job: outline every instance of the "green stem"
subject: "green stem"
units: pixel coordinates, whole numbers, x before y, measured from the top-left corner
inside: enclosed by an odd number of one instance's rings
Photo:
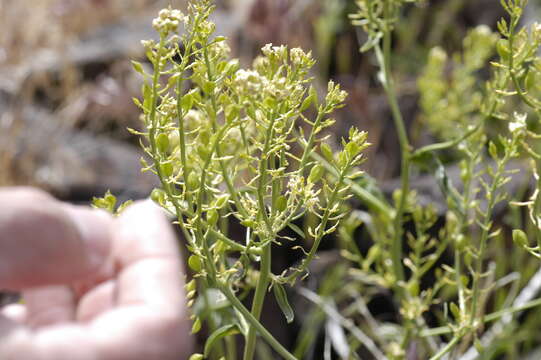
[[[540,108],[540,104],[530,97],[527,94],[522,88],[518,79],[516,75],[517,71],[515,68],[514,58],[515,58],[514,50],[515,30],[520,20],[520,16],[513,15],[511,19],[509,30],[509,38],[508,38],[510,54],[509,57],[508,71],[516,91],[521,100],[528,106],[534,110],[538,112]]]
[[[263,253],[261,259],[261,264],[259,277],[252,305],[251,314],[257,320],[259,320],[263,306],[269,282],[271,270],[271,241],[263,249]],[[252,360],[255,353],[256,339],[256,328],[252,325],[249,329],[246,342],[243,359],[246,360]]]
[[[481,123],[480,123],[470,129],[465,133],[457,139],[439,143],[431,144],[420,148],[413,152],[412,158],[416,158],[421,156],[426,153],[436,151],[443,150],[454,147],[474,134],[481,128]]]
[[[219,160],[220,167],[222,175],[226,184],[228,191],[232,199],[235,204],[236,210],[240,212],[245,218],[248,217],[247,211],[244,207],[241,202],[237,191],[229,174],[225,163],[223,160]],[[212,109],[211,119],[214,133],[216,132],[217,124],[217,118],[218,108],[216,100],[215,92],[213,91],[209,96],[211,101]],[[208,46],[204,47],[203,54],[207,71],[207,77],[210,82],[215,82],[214,75],[211,68],[211,64],[208,52]],[[216,150],[218,157],[222,157],[220,146]]]
[[[460,341],[463,336],[464,335],[457,335],[448,343],[436,354],[432,357],[431,356],[430,360],[437,360],[441,359],[444,355],[451,351],[456,344]]]
[[[230,302],[245,318],[248,323],[257,330],[257,331],[266,342],[283,358],[287,360],[299,360],[294,356],[277,341],[272,335],[251,313],[240,301],[234,294],[228,286],[227,284],[220,282],[217,284],[222,292]]]
[[[402,251],[403,221],[407,198],[410,185],[410,167],[411,149],[404,121],[398,103],[391,71],[391,62],[392,32],[389,24],[387,24],[384,30],[383,41],[383,54],[378,46],[375,51],[379,53],[379,64],[382,71],[384,79],[383,83],[391,110],[394,122],[398,135],[401,151],[401,195],[394,220],[394,238],[391,247],[391,255],[393,270],[397,283],[404,280],[405,277],[402,262]],[[389,19],[392,18],[390,4],[386,1],[384,7],[385,18]]]

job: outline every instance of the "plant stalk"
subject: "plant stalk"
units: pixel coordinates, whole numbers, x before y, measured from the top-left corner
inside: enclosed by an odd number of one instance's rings
[[[271,246],[272,242],[269,242],[263,249],[263,253],[261,257],[261,262],[260,273],[255,292],[251,312],[252,316],[257,320],[259,320],[263,306],[270,278],[271,266]],[[250,326],[244,351],[243,360],[251,360],[254,358],[257,336],[257,332],[255,326]]]

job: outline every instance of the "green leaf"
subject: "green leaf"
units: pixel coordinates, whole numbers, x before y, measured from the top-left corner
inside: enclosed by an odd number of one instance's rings
[[[226,205],[229,200],[230,196],[229,194],[224,194],[220,196],[214,201],[214,203],[213,207],[217,209],[221,209],[222,208]]]
[[[296,225],[292,223],[289,223],[288,226],[290,228],[297,234],[303,238],[304,239],[305,239],[305,235],[303,230],[301,229]]]
[[[204,357],[208,357],[213,347],[217,341],[224,337],[234,335],[240,332],[239,331],[236,324],[228,324],[214,331],[208,338],[205,344],[204,349]]]
[[[447,198],[452,200],[457,209],[461,214],[465,215],[465,211],[463,208],[459,193],[453,185],[447,174],[445,167],[437,157],[433,157],[436,162],[436,167],[434,175],[442,192]]]
[[[315,98],[316,95],[312,92],[310,90],[310,93],[304,100],[301,105],[299,109],[300,112],[302,112],[308,109],[316,99]]]
[[[201,354],[196,353],[196,354],[191,355],[189,359],[190,360],[203,360],[204,358],[205,357]]]
[[[286,319],[287,323],[291,323],[294,319],[294,313],[289,303],[287,298],[287,294],[283,286],[279,283],[273,283],[273,291],[278,304],[284,315]]]
[[[308,178],[308,181],[314,184],[315,183],[316,183],[321,179],[324,174],[324,169],[321,165],[317,164],[312,168]]]
[[[243,335],[246,336],[248,335],[250,326],[244,316],[237,308],[233,307],[236,316],[235,316],[234,320],[237,325],[238,328]]]

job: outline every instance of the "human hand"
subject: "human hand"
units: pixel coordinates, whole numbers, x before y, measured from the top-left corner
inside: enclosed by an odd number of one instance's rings
[[[147,200],[128,207],[117,219],[102,211],[64,204],[39,191],[26,188],[0,189],[0,288],[22,291],[24,304],[9,305],[0,311],[0,360],[152,360],[185,359],[190,349],[182,279],[182,270],[175,237],[167,220],[160,209]]]

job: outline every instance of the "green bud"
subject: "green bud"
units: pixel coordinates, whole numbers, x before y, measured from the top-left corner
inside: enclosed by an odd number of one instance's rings
[[[497,159],[498,157],[498,151],[497,147],[494,142],[491,141],[489,144],[489,152],[490,156],[494,159]]]
[[[466,239],[464,235],[462,234],[458,234],[455,239],[455,245],[457,249],[458,250],[460,251],[464,250],[464,249],[466,245]]]
[[[137,72],[141,74],[144,74],[144,71],[141,63],[136,61],[131,61],[133,69]]]
[[[198,333],[200,331],[202,326],[200,318],[196,318],[192,326],[192,334]],[[203,359],[201,358],[195,358],[198,359]]]
[[[454,317],[457,321],[461,318],[461,313],[459,307],[454,303],[450,303],[450,304],[449,308]]]
[[[185,286],[186,291],[188,292],[195,291],[196,289],[196,283],[195,279],[190,280]]]
[[[504,39],[499,39],[496,45],[496,47],[497,51],[503,62],[508,63],[510,59],[509,45],[508,40]]]
[[[108,190],[104,197],[105,202],[113,209],[116,204],[117,200],[115,196],[110,193]]]
[[[197,354],[193,354],[189,359],[190,360],[203,360],[204,358],[205,357],[201,354],[195,353]]]

